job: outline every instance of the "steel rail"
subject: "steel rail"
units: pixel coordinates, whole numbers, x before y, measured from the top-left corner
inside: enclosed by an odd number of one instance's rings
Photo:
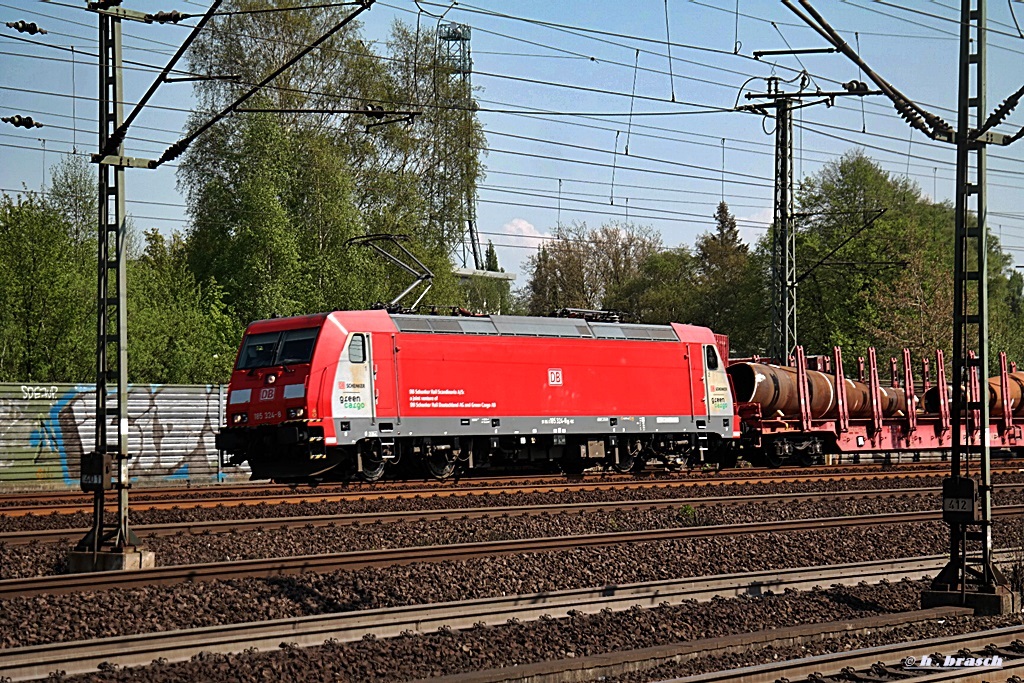
[[[48,594],[132,588],[158,584],[269,577],[310,572],[350,571],[371,567],[403,565],[421,562],[456,561],[501,555],[547,552],[582,548],[669,541],[693,538],[821,530],[842,527],[855,527],[936,521],[942,518],[940,510],[919,512],[794,520],[699,527],[690,527],[570,536],[566,536],[358,551],[330,554],[253,559],[228,562],[159,567],[128,572],[104,572],[23,578],[0,581],[0,599]],[[994,508],[995,516],[1024,516],[1024,504]]]
[[[757,596],[789,589],[808,590],[816,586],[922,578],[941,569],[947,558],[938,555],[807,568],[783,569],[568,590],[553,592],[368,610],[207,627],[179,631],[147,633],[99,639],[0,649],[0,677],[8,677],[15,681],[46,677],[51,671],[64,670],[68,676],[92,672],[103,661],[124,667],[148,664],[159,657],[172,661],[185,661],[199,652],[226,653],[253,647],[263,650],[275,650],[283,640],[303,647],[318,645],[331,638],[344,642],[359,640],[369,633],[378,638],[390,638],[406,633],[429,633],[441,627],[464,629],[479,623],[498,626],[513,618],[523,621],[536,620],[544,616],[564,618],[574,610],[585,613],[682,603],[688,600],[707,601],[715,597]]]
[[[447,497],[471,496],[500,493],[555,493],[577,491],[603,491],[660,488],[777,483],[811,483],[839,480],[843,481],[908,480],[943,476],[940,471],[902,472],[887,472],[850,474],[846,473],[768,477],[752,477],[727,479],[701,479],[687,480],[667,479],[612,482],[592,481],[564,481],[548,484],[509,485],[498,487],[430,488],[378,491],[370,490],[319,493],[312,491],[295,494],[237,496],[213,498],[186,498],[147,500],[133,502],[133,510],[147,509],[152,510],[186,507],[199,508],[203,507],[316,502],[338,502],[350,500],[383,499],[409,499],[428,496]],[[91,507],[83,504],[56,504],[0,507],[0,516],[21,516],[31,514],[70,514],[91,512]]]
[[[421,510],[327,515],[197,521],[132,526],[136,533],[149,538],[187,534],[195,535],[260,530],[403,522],[533,516],[583,512],[612,512],[626,510],[678,509],[685,507],[733,506],[744,504],[781,504],[828,499],[855,500],[936,496],[936,503],[942,487],[922,487],[918,488],[880,489],[692,498],[680,498],[515,506]],[[23,545],[35,542],[51,543],[80,538],[84,531],[79,528],[0,532],[0,544]],[[995,486],[999,491],[1024,491],[1024,484],[1004,484]]]
[[[590,482],[629,481],[646,480],[729,481],[735,473],[746,477],[763,473],[767,476],[782,476],[812,473],[822,470],[845,470],[851,472],[897,472],[874,463],[836,466],[820,466],[777,468],[747,468],[719,471],[682,470],[678,471],[648,469],[641,473],[619,473],[612,471],[579,475],[524,473],[503,475],[465,476],[443,480],[421,479],[337,482],[322,483],[315,487],[310,486],[252,482],[216,484],[165,486],[141,486],[133,490],[135,497],[215,494],[276,492],[300,495],[300,491],[311,494],[324,491],[353,493],[360,492],[369,494],[395,490],[415,489],[419,491],[431,491],[469,486],[476,487],[557,483],[586,480]],[[0,493],[0,505],[8,501],[55,502],[81,499],[82,493],[77,490],[54,490],[39,489]],[[912,463],[916,471],[928,471],[927,463]],[[943,463],[933,463],[941,466],[941,472],[949,468]],[[1024,467],[1024,460],[1018,465]],[[839,474],[831,471],[826,474]]]

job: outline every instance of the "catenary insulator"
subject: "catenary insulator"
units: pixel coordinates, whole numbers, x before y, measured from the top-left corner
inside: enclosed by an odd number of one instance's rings
[[[40,34],[47,34],[48,32],[40,27],[35,23],[29,23],[22,20],[15,22],[7,22],[6,26],[23,33],[27,33],[31,35]]]
[[[12,115],[14,116],[0,118],[0,121],[11,124],[16,127],[33,128],[38,128],[43,127],[44,124],[33,120],[31,116],[25,117],[18,115]]]

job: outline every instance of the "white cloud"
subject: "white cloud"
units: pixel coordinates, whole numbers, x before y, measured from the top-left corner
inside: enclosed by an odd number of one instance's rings
[[[737,216],[737,224],[741,239],[753,248],[765,233],[765,229],[760,229],[751,224],[761,225],[765,228],[770,227],[774,219],[774,208],[768,207],[746,216]]]
[[[514,286],[521,286],[523,263],[536,252],[537,247],[541,244],[541,238],[550,237],[548,233],[543,233],[527,220],[518,217],[510,220],[502,225],[500,231],[503,235],[495,239],[497,252],[500,266],[508,272],[514,272],[520,276]]]
[[[515,218],[501,226],[501,232],[513,237],[502,241],[512,244],[521,244],[527,246],[536,247],[539,243],[538,238],[548,236],[542,233],[532,224],[526,220],[521,218]]]

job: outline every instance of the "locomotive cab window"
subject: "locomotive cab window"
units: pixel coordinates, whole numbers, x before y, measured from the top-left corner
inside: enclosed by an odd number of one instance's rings
[[[238,362],[237,369],[241,370],[271,366],[275,357],[280,336],[279,332],[247,335]]]
[[[319,328],[307,328],[309,329],[292,330],[284,332],[278,359],[276,364],[281,365],[310,363]]]
[[[364,335],[360,334],[353,335],[349,345],[349,361],[352,363],[364,363],[366,359],[365,348],[365,340]]]
[[[236,369],[243,370],[276,366],[310,363],[319,328],[305,328],[301,329],[246,335]]]
[[[720,363],[716,347],[712,345],[705,346],[706,366],[708,370],[718,370]]]

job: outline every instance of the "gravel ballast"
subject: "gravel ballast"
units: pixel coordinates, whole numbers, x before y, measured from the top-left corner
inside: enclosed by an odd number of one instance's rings
[[[676,606],[572,616],[567,619],[507,624],[383,640],[368,639],[351,643],[329,642],[319,647],[300,649],[284,644],[274,652],[249,651],[230,655],[200,655],[187,662],[120,670],[110,666],[96,674],[69,679],[110,682],[136,680],[163,681],[203,680],[208,681],[324,680],[341,681],[400,681],[649,647],[659,645],[806,624],[857,618],[915,609],[923,584],[917,581],[873,586],[839,587],[826,590],[686,604]],[[766,656],[804,656],[833,648],[858,647],[917,638],[917,629],[903,629],[895,633],[882,632],[775,652],[754,651],[748,656],[741,654],[718,658],[704,658],[673,669],[664,667],[645,675],[620,679],[623,683],[664,679],[665,675],[735,667]],[[936,635],[988,628],[995,624],[1019,623],[1019,617],[983,620],[965,618],[929,625],[921,631]]]
[[[473,559],[462,561],[362,569],[350,572],[312,573],[264,579],[243,579],[17,598],[0,602],[0,646],[6,647],[367,609],[688,577],[853,562],[941,552],[945,542],[945,526],[934,521],[882,529],[866,527],[730,537],[714,537]]]
[[[936,509],[936,501],[929,496],[908,496],[882,499],[828,500],[693,507],[685,505],[664,509],[576,512],[534,516],[500,514],[489,518],[373,523],[354,526],[312,526],[214,534],[188,534],[148,538],[140,531],[145,548],[154,552],[158,565],[192,564],[369,550],[559,536],[593,534],[695,526],[708,526],[828,517],[854,516]],[[0,580],[65,573],[69,544],[53,544],[6,545],[0,542]],[[1024,492],[1013,496],[1024,500]]]

